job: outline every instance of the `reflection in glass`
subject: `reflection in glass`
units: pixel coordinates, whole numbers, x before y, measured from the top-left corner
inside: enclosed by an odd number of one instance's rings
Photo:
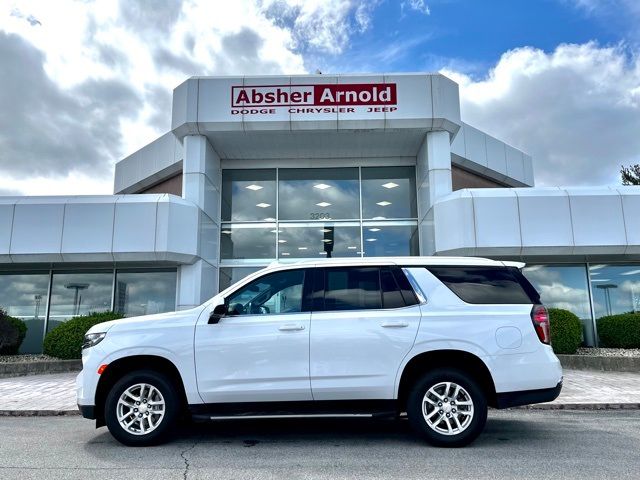
[[[248,275],[257,271],[264,267],[220,267],[219,286],[219,291],[223,291],[230,286],[238,282]]]
[[[341,219],[358,219],[360,215],[359,210],[359,201],[358,168],[336,168],[332,169],[279,169],[279,220],[318,220]]]
[[[418,255],[419,250],[417,225],[390,225],[379,223],[374,224],[365,224],[363,227],[363,234],[364,254],[366,257],[389,256],[405,256]]]
[[[53,273],[51,300],[47,330],[50,331],[58,325],[71,317],[110,310],[111,306],[113,275],[113,271],[97,272]]]
[[[220,254],[222,259],[275,259],[276,229],[275,223],[271,224],[266,224],[247,224],[243,225],[229,224],[223,225],[221,229]]]
[[[176,292],[176,269],[161,270],[153,269],[138,269],[136,270],[118,270],[116,276],[116,288],[114,310],[128,317],[173,311],[175,310]]]
[[[640,265],[590,265],[590,272],[594,309],[596,319],[605,316],[623,313],[640,312]]]
[[[362,202],[363,218],[367,219],[394,218],[417,218],[415,175],[414,166],[397,167],[363,167],[361,171],[362,181]]]
[[[348,224],[330,223],[319,223],[313,226],[290,224],[280,224],[278,242],[278,257],[283,260],[295,258],[326,258],[349,257],[359,257],[361,252],[360,241],[360,229],[357,223]]]
[[[548,307],[565,309],[570,311],[580,318],[583,324],[583,341],[586,346],[595,346],[593,326],[591,315],[586,269],[584,265],[534,265],[523,268],[523,273],[540,294],[542,302]]]
[[[49,277],[48,272],[33,273],[12,273],[0,274],[0,308],[4,309],[8,315],[22,319],[27,327],[27,332],[19,353],[42,353],[44,322],[46,311]]]
[[[263,315],[289,313],[296,313],[302,311],[302,297],[304,277],[304,269],[288,270],[265,275],[253,281],[232,294],[227,300],[230,315]]]
[[[276,174],[275,169],[250,170],[223,170],[222,177],[222,197],[221,212],[223,221],[263,221],[268,218],[274,219],[276,215]]]

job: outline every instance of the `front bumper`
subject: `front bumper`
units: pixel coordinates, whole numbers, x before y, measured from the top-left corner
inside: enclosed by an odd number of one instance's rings
[[[497,393],[497,408],[501,409],[518,406],[540,403],[549,402],[555,400],[560,394],[562,387],[562,380],[556,386],[548,389],[528,390],[508,392]]]

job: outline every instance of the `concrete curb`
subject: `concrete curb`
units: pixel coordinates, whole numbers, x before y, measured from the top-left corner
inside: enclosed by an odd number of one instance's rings
[[[47,416],[79,416],[80,412],[76,409],[77,410],[0,410],[0,417],[24,417]]]
[[[508,408],[507,410],[540,410],[544,411],[555,410],[565,410],[569,411],[584,410],[640,410],[640,403],[572,403],[558,404],[553,403],[549,404],[539,404]],[[25,417],[48,416],[80,416],[79,410],[0,410],[0,417]]]
[[[82,360],[46,360],[44,361],[22,362],[0,363],[0,378],[8,378],[32,375],[60,373],[79,372],[82,368]]]
[[[640,409],[640,403],[586,403],[558,403],[538,404],[515,407],[519,409],[538,410],[636,410]]]
[[[558,354],[557,356],[561,363],[562,367],[567,369],[584,370],[610,371],[621,372],[640,372],[640,357],[623,357],[619,356],[615,357],[579,355],[572,355]]]

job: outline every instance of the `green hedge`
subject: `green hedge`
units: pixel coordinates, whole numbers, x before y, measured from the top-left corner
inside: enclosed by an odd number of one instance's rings
[[[122,314],[111,312],[102,312],[98,313],[91,313],[85,316],[80,316],[74,317],[56,327],[45,336],[44,343],[44,353],[61,359],[77,359],[81,358],[81,348],[86,332],[95,325],[101,323],[111,320],[123,318]]]
[[[20,319],[7,315],[6,311],[0,308],[0,355],[14,355],[19,353],[19,349],[27,333],[27,325]]]
[[[640,348],[640,313],[627,313],[602,317],[597,320],[598,335],[600,340],[601,346],[615,348]]]
[[[551,344],[555,353],[562,354],[574,354],[582,342],[583,336],[583,328],[581,320],[574,314],[568,310],[555,308],[549,308]]]

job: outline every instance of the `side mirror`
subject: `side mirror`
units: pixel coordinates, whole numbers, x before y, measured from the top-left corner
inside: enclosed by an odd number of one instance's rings
[[[208,322],[208,324],[215,324],[219,323],[220,319],[227,314],[227,306],[224,304],[220,304],[215,307],[213,311],[210,315]]]

